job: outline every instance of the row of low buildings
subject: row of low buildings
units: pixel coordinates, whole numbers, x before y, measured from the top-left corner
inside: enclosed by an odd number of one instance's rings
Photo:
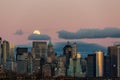
[[[63,45],[63,55],[57,56],[57,53],[54,52],[53,45],[50,40],[49,42],[43,41],[33,41],[31,51],[29,51],[27,47],[18,47],[15,49],[13,44],[11,44],[7,41],[6,40],[2,41],[1,37],[0,39],[0,73],[6,72],[10,70],[11,71],[15,72],[18,74],[27,74],[29,75],[36,74],[39,76],[63,76],[82,77],[120,77],[120,46],[118,45],[108,47],[108,53],[106,56],[103,51],[99,50],[94,52],[94,53],[88,55],[85,59],[81,58],[80,52],[78,52],[77,47],[77,43],[73,43],[72,46],[69,41],[64,47]]]

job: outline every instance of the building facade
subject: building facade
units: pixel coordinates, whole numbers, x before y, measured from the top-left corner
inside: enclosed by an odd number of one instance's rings
[[[108,54],[110,57],[110,71],[111,69],[110,73],[111,71],[111,76],[114,77],[120,77],[120,45],[116,45],[114,46],[108,47]]]

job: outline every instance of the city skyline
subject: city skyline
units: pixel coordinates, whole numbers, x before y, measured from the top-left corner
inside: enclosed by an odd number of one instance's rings
[[[63,47],[62,45],[62,50],[61,48],[62,53],[61,55],[55,54],[58,52],[54,50],[54,47],[51,41],[50,40],[48,44],[47,41],[43,41],[39,40],[41,41],[33,41],[31,51],[29,51],[29,48],[24,46],[25,47],[22,47],[18,46],[17,48],[13,47],[10,47],[10,45],[9,41],[3,41],[0,45],[0,52],[1,50],[0,56],[0,60],[1,64],[0,71],[1,75],[4,75],[4,73],[6,73],[10,74],[9,71],[15,72],[15,74],[14,78],[20,77],[17,75],[22,74],[27,74],[23,76],[23,77],[35,75],[38,78],[42,78],[39,76],[49,77],[47,76],[51,77],[55,76],[56,78],[60,76],[77,78],[81,78],[84,77],[84,78],[88,77],[92,78],[90,77],[99,78],[97,77],[104,78],[111,78],[115,77],[119,78],[119,63],[117,63],[117,61],[119,62],[119,55],[120,45],[109,46],[108,49],[107,47],[108,53],[106,54],[99,48],[100,49],[95,49],[95,51],[89,54],[84,58],[82,56],[81,49],[79,52],[79,47],[78,43],[75,42],[71,44],[72,43],[68,41]],[[4,78],[13,78],[8,75]],[[15,57],[14,55],[13,57],[14,51],[15,49],[16,51]],[[111,71],[113,70],[109,68],[112,68],[116,70]],[[4,77],[0,76],[0,78],[2,78]],[[81,48],[84,47],[83,45]],[[110,67],[111,66],[113,67]],[[108,73],[109,72],[111,73]]]
[[[62,39],[58,37],[58,32],[62,30],[75,33],[80,30],[83,29],[94,29],[103,30],[106,28],[113,28],[118,29],[120,25],[119,20],[120,22],[120,15],[119,17],[120,11],[119,12],[120,6],[120,4],[119,6],[120,1],[106,0],[107,1],[101,0],[98,1],[94,0],[91,1],[87,0],[85,1],[81,0],[77,1],[69,0],[62,0],[58,1],[52,0],[38,0],[34,1],[30,0],[22,1],[18,1],[14,0],[10,1],[2,1],[4,0],[0,1],[0,11],[1,9],[0,18],[1,16],[0,23],[0,35],[2,38],[7,40],[13,43],[15,43],[15,45],[29,43],[28,36],[32,34],[34,30],[38,30],[43,34],[50,36],[53,42],[57,42],[66,41],[66,39]],[[80,41],[90,43],[94,43],[99,44],[103,46],[109,46],[113,44],[115,42],[119,42],[120,39],[118,38],[110,38],[90,39],[86,38],[88,39],[77,39],[77,41]]]

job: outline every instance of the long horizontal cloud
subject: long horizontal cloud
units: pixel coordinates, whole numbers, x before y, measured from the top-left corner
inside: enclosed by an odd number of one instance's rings
[[[114,38],[120,38],[120,29],[118,28],[106,28],[102,30],[96,29],[82,29],[74,33],[73,32],[69,32],[64,30],[59,31],[58,34],[59,38],[68,39],[78,39],[91,38],[105,38],[109,37]]]
[[[39,34],[41,35],[36,34],[32,34],[28,36],[28,40],[50,40],[50,37],[47,35]]]

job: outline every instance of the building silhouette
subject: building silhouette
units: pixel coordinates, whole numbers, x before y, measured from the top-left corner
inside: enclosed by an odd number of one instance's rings
[[[110,77],[111,76],[110,71],[111,71],[110,68],[110,57],[111,56],[108,55],[104,56],[104,77]]]
[[[110,70],[111,75],[109,76],[116,77],[120,77],[120,45],[114,45],[116,46],[112,46],[108,47],[108,54],[110,57],[110,68],[111,72]]]
[[[89,54],[87,58],[87,76],[90,77],[103,77],[103,72],[104,74],[103,70],[104,72],[104,55],[102,51],[95,51],[94,54]]]
[[[28,48],[22,48],[18,47],[16,50],[17,53],[16,58],[17,68],[16,72],[22,74],[29,72],[28,71]]]
[[[7,61],[9,58],[10,52],[9,54],[10,47],[9,46],[9,42],[5,40],[4,39],[2,46],[2,64],[4,68],[4,71],[6,71],[7,67]]]
[[[68,40],[67,45],[64,46],[63,51],[63,55],[64,55],[66,59],[65,67],[66,69],[65,74],[67,77],[67,72],[69,71],[67,71],[70,63],[70,59],[72,56],[72,46],[71,46],[69,41]]]
[[[96,55],[94,54],[88,54],[87,61],[87,77],[96,77]]]
[[[46,58],[47,56],[47,42],[38,41],[34,41],[33,44],[33,46],[32,46],[34,50],[35,55],[35,59],[40,59],[42,57]]]
[[[42,70],[43,66],[47,60],[47,42],[45,41],[33,41],[32,46],[33,62],[33,73],[36,72],[34,73],[39,73],[39,75],[42,75]]]

